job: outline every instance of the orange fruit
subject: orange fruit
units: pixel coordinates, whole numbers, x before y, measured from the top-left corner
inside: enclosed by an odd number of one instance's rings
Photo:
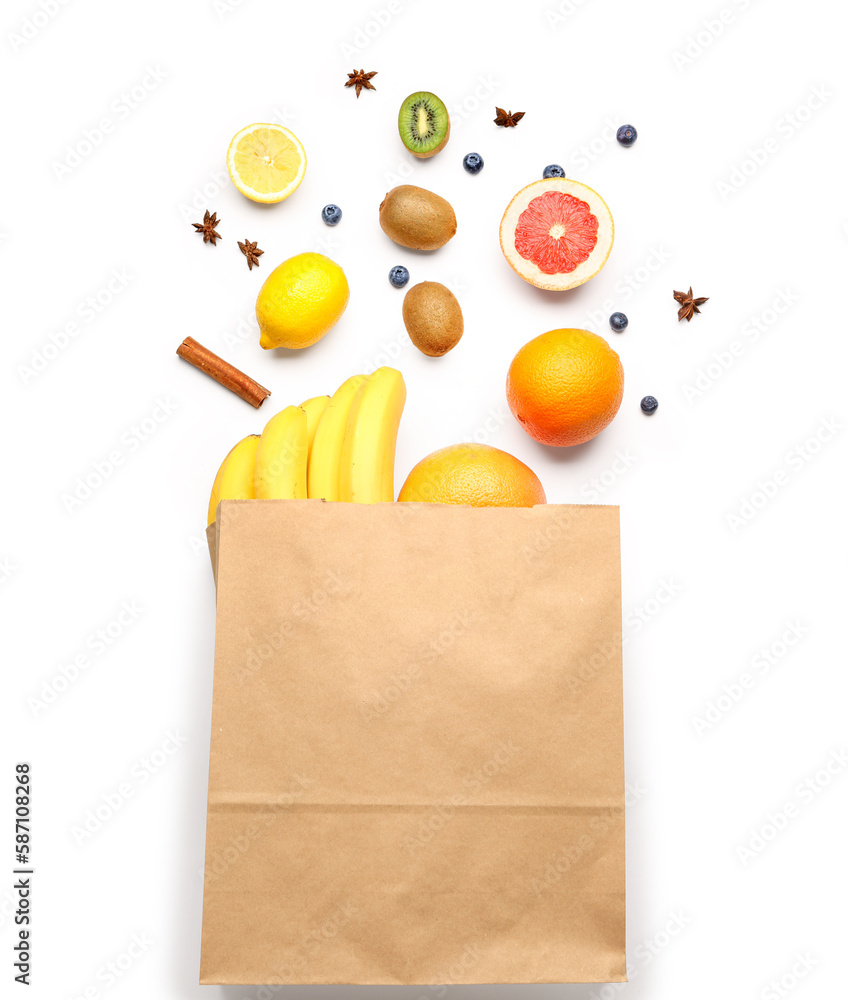
[[[540,481],[530,468],[509,453],[490,446],[466,443],[442,448],[432,453],[418,463],[411,471],[399,494],[398,502],[423,502],[457,504],[476,506],[509,506],[528,507],[546,503],[546,496]]]
[[[547,332],[531,340],[518,351],[509,368],[506,387],[508,404],[513,414],[530,436],[541,443],[557,446],[571,446],[590,440],[610,423],[618,411],[623,395],[624,375],[619,356],[602,337],[583,329],[559,329]]]

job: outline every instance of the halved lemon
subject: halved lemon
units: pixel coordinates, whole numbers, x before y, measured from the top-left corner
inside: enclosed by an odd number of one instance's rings
[[[288,197],[301,184],[306,168],[306,156],[304,148],[296,136],[288,129],[277,124],[255,123],[244,128],[235,135],[230,144],[227,156],[227,168],[232,181],[240,192],[253,201],[264,203],[277,203]]]

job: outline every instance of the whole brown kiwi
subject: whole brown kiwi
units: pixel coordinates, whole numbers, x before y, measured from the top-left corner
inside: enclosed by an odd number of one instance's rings
[[[440,283],[426,281],[415,285],[406,294],[403,304],[403,319],[410,338],[415,346],[427,356],[441,357],[457,345],[464,332],[463,316],[458,301],[450,290]]]
[[[423,188],[412,185],[399,185],[387,193],[379,208],[380,224],[384,232],[395,242],[404,247],[422,250],[435,250],[447,243],[457,231],[456,216],[450,203],[440,196]]]

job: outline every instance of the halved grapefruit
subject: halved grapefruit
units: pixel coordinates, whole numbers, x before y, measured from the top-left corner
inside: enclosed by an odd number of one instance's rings
[[[501,222],[500,232],[501,248],[509,264],[522,278],[538,287],[549,290],[566,290],[586,282],[601,270],[610,254],[614,237],[614,224],[609,208],[595,191],[582,183],[566,178],[553,177],[535,181],[518,192],[507,207]]]

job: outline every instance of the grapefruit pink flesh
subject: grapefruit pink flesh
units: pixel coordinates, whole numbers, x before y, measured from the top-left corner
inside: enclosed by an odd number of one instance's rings
[[[587,203],[568,193],[557,191],[548,191],[532,200],[520,216],[515,231],[515,248],[523,258],[532,261],[546,274],[571,273],[590,256],[598,241],[598,220]]]
[[[565,178],[550,177],[532,182],[515,195],[505,210],[500,227],[500,244],[505,258],[514,271],[529,283],[546,290],[561,291],[573,288],[587,281],[601,270],[609,257],[614,239],[614,223],[609,208],[597,192],[580,182]]]

